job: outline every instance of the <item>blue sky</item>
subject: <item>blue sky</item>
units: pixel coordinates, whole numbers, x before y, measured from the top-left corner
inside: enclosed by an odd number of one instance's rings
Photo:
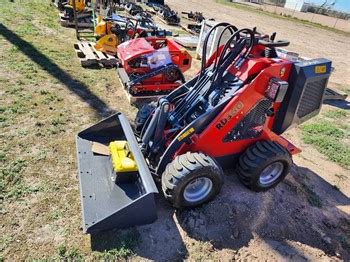
[[[350,0],[328,0],[327,3],[328,4],[333,3],[331,2],[336,1],[336,3],[333,7],[334,10],[341,11],[345,12],[350,13]],[[318,4],[322,4],[327,0],[305,0],[305,2],[308,2]]]

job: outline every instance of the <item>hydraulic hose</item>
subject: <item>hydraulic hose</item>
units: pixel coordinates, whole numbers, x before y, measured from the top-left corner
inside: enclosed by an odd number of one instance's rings
[[[206,63],[207,48],[209,39],[212,33],[219,27],[225,26],[226,27],[231,25],[228,23],[219,23],[210,29],[205,38],[203,45],[202,55],[201,68],[199,76],[199,78],[203,75]]]
[[[246,32],[250,35],[250,41],[249,46],[243,55],[243,56],[245,59],[250,52],[254,44],[254,37],[255,39],[254,33],[252,30],[248,29],[242,29],[235,32],[226,43],[220,55],[220,57],[218,61],[218,64],[221,65],[227,57],[226,53],[230,46],[233,40],[236,38],[237,41],[239,41],[241,37],[241,33]],[[214,72],[213,77],[214,81],[221,78],[222,76],[223,75],[218,75],[218,70],[217,68]],[[221,70],[223,73],[226,69],[225,67],[225,70]],[[243,39],[243,41],[246,41],[246,39]],[[241,51],[240,49],[239,54]]]
[[[231,36],[234,32],[238,31],[238,28],[233,25],[229,25],[225,27],[223,31],[222,31],[218,40],[216,51],[217,57],[216,55],[214,66],[213,68],[215,69],[218,65],[218,61],[220,45],[221,41],[223,36],[227,29],[228,30],[229,30],[231,34]]]
[[[217,47],[217,52],[218,52],[220,45],[221,40],[224,33],[228,28],[232,33],[231,29],[232,30],[235,31],[239,30],[236,27],[228,23],[220,23],[211,28],[211,29],[207,34],[205,39],[204,41],[202,53],[202,60],[201,69],[198,77],[196,82],[192,88],[193,89],[197,90],[197,88],[199,93],[201,89],[202,88],[198,88],[202,79],[203,74],[205,69],[206,62],[207,48],[209,38],[214,31],[219,27],[225,26],[225,27],[222,33],[221,33]],[[182,104],[185,103],[186,99],[185,99],[179,103],[178,107],[181,108]],[[195,90],[195,94],[192,93],[195,97],[198,94]],[[215,60],[215,66],[217,66],[217,60]],[[190,93],[189,91],[189,95],[191,95],[191,91]]]
[[[243,29],[235,32],[230,38],[225,45],[223,49],[217,62],[218,66],[214,71],[212,76],[208,76],[204,78],[201,77],[197,82],[196,85],[199,85],[195,89],[191,89],[195,92],[189,92],[188,96],[183,99],[183,103],[177,107],[174,116],[180,122],[193,108],[199,101],[200,97],[209,95],[207,94],[212,92],[211,91],[217,79],[221,79],[222,75],[226,70],[229,65],[233,62],[242,51],[246,44],[247,39],[241,39],[241,33],[245,32],[250,35],[250,41],[249,46],[243,55],[245,57],[249,54],[254,43],[254,34],[252,30],[247,29]],[[232,42],[236,38],[237,40],[236,48],[230,53],[226,54]],[[213,79],[212,87],[202,91],[205,86],[211,79]],[[229,56],[231,58],[227,60]]]

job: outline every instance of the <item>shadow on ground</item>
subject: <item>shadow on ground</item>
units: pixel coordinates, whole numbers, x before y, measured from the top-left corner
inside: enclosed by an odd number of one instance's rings
[[[226,176],[224,187],[218,198],[203,207],[192,210],[178,211],[174,212],[171,206],[165,201],[161,195],[157,198],[158,214],[159,218],[155,223],[135,228],[132,232],[137,232],[138,243],[133,249],[138,256],[157,261],[186,259],[191,252],[186,239],[187,247],[184,243],[184,238],[191,238],[212,245],[213,249],[218,251],[226,249],[238,251],[251,243],[253,239],[257,237],[276,254],[282,257],[300,260],[313,258],[301,248],[291,243],[300,243],[321,250],[328,256],[340,255],[345,260],[350,259],[348,238],[343,232],[350,232],[350,220],[348,215],[340,210],[338,206],[350,205],[350,199],[316,174],[307,168],[294,166],[291,174],[276,188],[264,193],[257,193],[250,191],[240,184],[236,176]],[[92,237],[92,249],[102,251],[120,247],[120,243],[112,244],[123,231],[113,231],[115,232]],[[265,256],[267,251],[262,249],[254,255],[258,257]]]
[[[340,254],[345,259],[349,259],[350,255],[344,234],[344,232],[350,232],[350,220],[348,215],[340,210],[338,206],[350,205],[350,199],[315,173],[308,169],[294,165],[291,174],[284,182],[274,189],[263,193],[257,193],[251,192],[239,184],[238,179],[234,176],[228,177],[226,184],[219,198],[206,206],[196,211],[179,212],[177,216],[182,228],[194,238],[204,241],[209,241],[218,249],[228,248],[235,250],[247,245],[253,237],[253,235],[257,235],[284,257],[292,256],[296,259],[309,258],[299,250],[290,245],[289,241],[298,242],[323,251],[328,255]]]
[[[83,83],[75,79],[61,68],[54,62],[38,50],[30,43],[24,40],[15,33],[13,32],[4,25],[0,23],[0,34],[8,41],[17,47],[21,52],[38,65],[44,70],[59,81],[78,96],[82,100],[89,104],[90,107],[93,108],[98,115],[103,117],[112,114],[113,112],[104,101],[97,96]]]

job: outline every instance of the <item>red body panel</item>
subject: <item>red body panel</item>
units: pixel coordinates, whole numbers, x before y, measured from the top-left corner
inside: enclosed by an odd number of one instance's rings
[[[186,72],[191,67],[192,59],[191,55],[183,48],[171,39],[163,38],[150,37],[148,38],[139,38],[128,41],[118,46],[118,56],[121,61],[121,64],[129,76],[133,74],[146,74],[152,70],[151,65],[147,67],[147,61],[148,57],[153,57],[157,61],[158,57],[164,58],[165,61],[170,62],[176,65],[182,73]],[[155,92],[162,91],[170,91],[178,87],[182,83],[178,81],[171,81],[163,74],[159,74],[159,75],[149,78],[133,86],[132,88],[134,92],[155,91]],[[144,61],[144,64],[140,65],[139,61]]]
[[[211,123],[201,134],[191,136],[193,143],[183,145],[177,152],[176,155],[180,155],[188,151],[195,152],[202,152],[214,157],[221,157],[229,155],[239,154],[252,144],[259,140],[269,140],[276,141],[287,149],[291,154],[295,154],[301,151],[279,135],[274,134],[271,130],[274,119],[274,116],[267,117],[264,125],[256,128],[262,129],[262,134],[258,137],[254,139],[246,139],[230,142],[223,142],[224,138],[257,104],[257,102],[265,98],[265,93],[268,87],[269,82],[271,78],[278,78],[285,81],[288,80],[292,64],[290,61],[281,59],[271,59],[257,56],[247,59],[238,71],[234,66],[229,69],[230,73],[236,76],[243,81],[247,80],[249,76],[256,75],[255,79],[250,83],[243,86]],[[276,113],[281,103],[273,103],[273,107]],[[225,125],[219,129],[216,126],[225,121]]]
[[[155,50],[149,42],[144,38],[137,38],[123,43],[118,46],[118,58],[120,59],[123,66],[124,67],[127,62],[136,57],[147,54],[153,52]]]

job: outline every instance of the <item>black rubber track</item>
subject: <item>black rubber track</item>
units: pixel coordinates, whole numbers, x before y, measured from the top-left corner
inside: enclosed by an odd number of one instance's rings
[[[260,141],[251,146],[240,156],[237,167],[237,172],[240,180],[244,185],[252,190],[259,192],[260,191],[265,191],[275,186],[284,179],[286,175],[290,172],[290,168],[292,164],[292,159],[288,151],[279,144],[275,142],[271,141]],[[281,175],[274,183],[268,186],[264,186],[260,184],[259,180],[261,172],[270,164],[277,161],[283,162],[284,168],[283,172]]]
[[[172,203],[174,207],[178,208],[195,207],[207,202],[214,198],[220,191],[223,181],[223,171],[214,159],[202,153],[195,153],[187,152],[187,153],[176,157],[172,162],[168,164],[162,176],[162,188],[165,198]],[[184,190],[189,183],[199,177],[207,177],[211,179],[213,186],[211,191],[207,197],[196,203],[190,203],[185,200],[183,196]]]

